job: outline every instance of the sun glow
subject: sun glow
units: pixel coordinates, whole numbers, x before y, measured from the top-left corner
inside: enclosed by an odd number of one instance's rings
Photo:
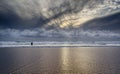
[[[66,28],[72,26],[70,27],[75,27],[76,28],[82,26],[82,24],[83,24],[88,21],[94,18],[92,17],[80,17],[80,18],[73,20],[72,19],[64,21],[60,24],[60,28]]]
[[[70,26],[72,24],[71,21],[65,21],[60,24],[60,28],[64,28]]]

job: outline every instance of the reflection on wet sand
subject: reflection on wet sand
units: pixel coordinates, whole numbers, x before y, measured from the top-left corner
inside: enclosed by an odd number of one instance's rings
[[[69,64],[70,66],[69,61],[69,48],[65,47],[64,47],[62,48],[61,49],[61,53],[62,51],[61,55],[62,65],[61,63],[62,69],[63,70],[69,70]]]
[[[92,56],[90,52],[85,50],[87,49],[86,48],[82,48],[79,50],[77,49],[76,51],[76,48],[74,49],[69,48],[66,47],[62,48],[61,52],[62,51],[61,57],[62,55],[62,70],[70,73],[87,73],[85,72],[90,73],[91,70],[92,72],[92,66],[91,68],[90,63],[92,59],[93,58],[95,57],[93,56]],[[71,55],[72,54],[74,55]]]
[[[120,54],[119,54],[120,52],[119,47],[88,47],[72,48],[65,47],[61,48],[0,48],[0,74],[100,74],[119,74],[120,72],[120,58],[119,60]]]

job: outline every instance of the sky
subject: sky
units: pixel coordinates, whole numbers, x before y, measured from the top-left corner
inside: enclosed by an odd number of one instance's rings
[[[46,40],[59,40],[59,38],[68,38],[72,39],[77,38],[77,40],[107,40],[105,39],[112,40],[119,40],[120,38],[120,0],[0,0],[0,41],[9,40],[20,40],[18,41],[24,40],[22,41],[26,40],[30,41],[33,40],[37,41],[43,38],[46,38]]]

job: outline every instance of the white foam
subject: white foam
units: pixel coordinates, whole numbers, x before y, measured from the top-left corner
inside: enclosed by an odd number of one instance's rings
[[[81,41],[79,42],[33,42],[33,45],[31,45],[31,42],[0,42],[0,47],[76,47],[89,46],[87,47],[92,46],[90,47],[94,46],[92,47],[101,46],[120,46],[120,42],[118,41],[101,41],[91,42],[93,41],[89,42],[85,42]]]

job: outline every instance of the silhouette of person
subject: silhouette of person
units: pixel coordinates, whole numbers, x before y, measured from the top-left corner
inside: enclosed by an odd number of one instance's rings
[[[33,45],[33,42],[31,42],[31,45]]]

